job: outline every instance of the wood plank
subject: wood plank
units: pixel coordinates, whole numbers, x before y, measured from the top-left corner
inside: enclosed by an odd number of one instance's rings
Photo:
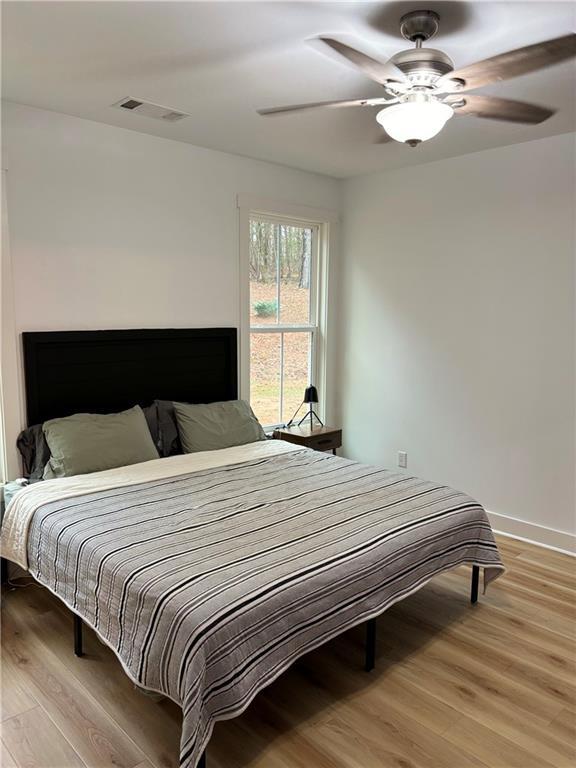
[[[391,613],[381,618],[383,632],[390,635],[391,645],[396,637],[405,637],[409,632],[411,642],[417,646],[426,644],[428,652],[432,649],[446,650],[450,656],[470,665],[480,673],[483,666],[488,666],[488,675],[497,669],[502,680],[515,684],[519,679],[524,688],[533,690],[537,696],[545,695],[552,697],[554,705],[576,706],[576,683],[574,659],[553,656],[550,664],[550,657],[540,653],[534,658],[529,646],[523,645],[523,652],[519,657],[519,640],[512,636],[504,636],[499,643],[487,642],[483,633],[467,633],[464,622],[439,634],[434,626],[419,616],[415,618],[407,613],[411,609],[406,605],[407,611],[400,616]],[[406,645],[403,641],[400,651],[405,652]],[[467,656],[472,662],[466,662]]]
[[[268,707],[267,703],[259,696],[252,706],[241,717],[216,725],[215,732],[208,749],[209,768],[291,768],[346,768],[345,763],[339,758],[335,759],[312,743],[309,737],[314,730],[317,720],[305,718],[289,727],[285,718],[278,718],[277,713]]]
[[[427,649],[418,655],[408,649],[409,660],[399,661],[397,656],[383,660],[378,656],[377,669],[385,674],[384,689],[392,678],[402,684],[408,682],[421,689],[422,693],[437,697],[443,704],[448,703],[469,717],[491,728],[495,728],[513,740],[519,740],[521,744],[530,740],[526,736],[527,729],[532,735],[536,733],[536,743],[542,743],[548,757],[554,759],[565,754],[564,746],[547,737],[548,717],[559,711],[560,702],[549,709],[546,698],[539,703],[530,699],[531,695],[528,691],[528,703],[512,697],[505,687],[499,688],[498,674],[485,680],[481,677],[476,679],[463,674],[458,662],[452,670],[448,657],[447,663],[438,663],[436,651]]]
[[[529,749],[523,748],[507,739],[494,730],[490,729],[466,716],[455,725],[446,731],[444,737],[455,745],[472,753],[492,768],[548,768],[558,764],[546,762],[541,756],[533,754]]]
[[[38,702],[26,687],[24,678],[18,669],[7,654],[2,654],[2,668],[1,672],[2,692],[1,704],[2,716],[2,721],[9,718],[19,715],[37,706]]]
[[[500,536],[498,539],[498,548],[504,560],[513,559],[519,555],[525,553],[529,553],[531,549],[531,545],[526,542],[506,537]]]
[[[264,702],[267,719],[273,713],[279,729],[306,733],[306,739],[337,762],[343,761],[346,766],[412,765],[417,766],[453,766],[457,768],[477,766],[479,762],[437,738],[437,731],[462,716],[456,710],[438,705],[439,715],[434,713],[432,705],[420,691],[404,691],[403,700],[399,702],[395,695],[403,686],[380,687],[376,677],[365,674],[361,666],[350,665],[349,651],[344,665],[332,654],[333,643],[312,653],[273,686],[260,694],[257,702]],[[418,706],[419,697],[425,703]],[[409,711],[412,703],[416,712]],[[360,731],[356,726],[362,723]]]
[[[574,624],[570,617],[554,608],[535,607],[532,601],[527,596],[506,583],[504,576],[499,581],[489,586],[488,594],[482,598],[475,608],[478,612],[483,611],[489,606],[491,610],[513,619],[545,629],[547,633],[554,632],[572,641]],[[447,572],[430,583],[426,587],[426,592],[416,594],[421,598],[433,594],[442,595],[442,600],[451,608],[460,605],[461,611],[469,605],[465,583],[461,575],[454,572]]]
[[[562,741],[549,732],[547,718],[557,712],[566,696],[573,696],[573,683],[562,690],[539,688],[537,680],[531,693],[524,672],[510,674],[510,666],[494,675],[490,669],[490,657],[486,655],[482,663],[487,665],[487,670],[471,676],[462,666],[464,659],[460,648],[454,648],[441,634],[433,638],[427,637],[423,643],[424,650],[416,656],[414,652],[415,644],[401,651],[415,657],[407,664],[399,665],[397,649],[394,657],[395,667],[387,674],[385,685],[389,683],[391,676],[396,676],[404,682],[407,678],[415,685],[421,685],[423,691],[443,691],[442,702],[449,701],[454,697],[453,706],[459,701],[461,710],[477,721],[492,729],[496,728],[508,740],[524,747],[529,747],[532,752],[551,764],[565,765],[571,756],[571,752]],[[392,635],[406,638],[409,634],[401,631],[401,621]],[[476,666],[477,652],[470,652],[468,665]],[[508,686],[515,678],[522,683],[515,689]]]
[[[3,650],[19,668],[26,684],[85,763],[94,768],[132,768],[146,757],[116,724],[113,718],[86,689],[81,686],[52,652],[18,618],[16,608],[5,600],[3,605],[5,617],[3,623]]]
[[[432,583],[420,592],[412,596],[402,603],[402,610],[414,611],[414,607],[439,629],[448,626],[452,629],[464,626],[471,632],[477,632],[480,636],[491,629],[508,635],[509,643],[517,639],[537,646],[545,653],[571,660],[574,656],[574,638],[551,632],[546,628],[532,623],[528,620],[509,615],[504,611],[491,610],[490,595],[486,596],[471,610],[467,599],[462,597],[461,590],[446,589],[445,585]]]
[[[534,637],[534,627],[529,632],[519,631],[517,626],[502,625],[490,612],[480,611],[475,608],[469,611],[469,618],[444,626],[437,615],[423,602],[417,602],[410,599],[404,602],[401,613],[390,612],[390,616],[399,615],[406,622],[436,634],[440,628],[444,636],[459,647],[476,655],[482,655],[489,651],[491,662],[495,668],[506,668],[519,658],[566,681],[574,682],[576,678],[576,645],[560,637],[560,646],[551,640],[559,637],[538,629],[538,635]],[[542,639],[548,640],[550,644],[543,647]]]
[[[508,678],[518,678],[522,680],[523,685],[536,693],[544,693],[553,697],[556,701],[560,701],[567,707],[576,707],[576,688],[574,679],[564,678],[545,670],[539,669],[535,664],[526,663],[523,659],[519,659],[511,664],[507,671]]]
[[[84,631],[84,647],[85,655],[81,658],[74,656],[69,645],[65,645],[58,639],[70,631],[70,616],[57,611],[44,610],[41,614],[27,606],[20,606],[19,615],[70,672],[98,701],[106,710],[115,712],[115,722],[146,755],[153,765],[162,768],[176,768],[179,764],[179,745],[181,729],[181,710],[175,706],[169,706],[165,700],[152,699],[136,688],[124,672],[110,649],[98,640],[95,634],[87,626]]]
[[[510,578],[506,578],[501,584],[497,595],[510,595],[515,601],[519,599],[529,604],[533,612],[541,613],[542,611],[549,612],[558,616],[567,618],[572,623],[576,618],[576,595],[570,590],[559,588],[553,588],[546,590],[544,586],[538,589],[534,581],[530,579],[519,569],[512,569]],[[490,604],[498,604],[491,600]],[[546,580],[542,580],[543,586]]]
[[[571,751],[573,759],[573,762],[576,766],[576,713],[568,708],[560,712],[549,725],[550,732],[557,738],[561,739],[568,746]]]
[[[387,676],[385,681],[380,680],[379,669],[367,676],[362,667],[351,663],[349,648],[343,645],[339,647],[335,644],[330,648],[321,648],[306,658],[298,670],[303,686],[312,687],[314,691],[321,690],[328,691],[333,698],[336,706],[340,700],[354,700],[361,709],[368,707],[383,712],[390,708],[397,714],[412,719],[432,732],[440,735],[452,724],[458,721],[462,715],[459,710],[442,702],[404,680],[400,681]]]
[[[532,558],[528,559],[517,559],[514,563],[513,570],[536,577],[555,585],[576,593],[576,579],[572,570],[558,570],[549,568],[543,563]]]
[[[540,564],[552,569],[566,573],[570,573],[576,577],[576,557],[549,549],[541,547],[533,547],[519,554],[519,560],[524,561],[531,562]]]
[[[390,710],[382,712],[376,709],[361,710],[344,701],[339,703],[326,719],[315,726],[313,738],[316,744],[329,754],[343,758],[345,765],[360,768],[377,768],[390,765],[410,766],[414,768],[484,768],[484,764],[467,751],[456,747],[446,740],[419,726],[415,721],[393,715]]]
[[[145,760],[134,767],[136,768],[153,768],[153,764],[151,763],[147,760]]]
[[[531,574],[523,566],[510,568],[506,573],[506,583],[516,585],[520,588],[531,593],[550,598],[564,602],[574,606],[576,603],[576,579],[573,586],[563,586],[548,577],[544,578],[541,574]]]
[[[574,621],[576,617],[576,612],[573,605],[551,601],[529,594],[503,579],[501,583],[492,585],[494,588],[489,587],[489,593],[482,603],[488,605],[495,610],[505,611],[508,615],[517,617],[572,639],[574,632]],[[442,584],[453,587],[455,591],[461,591],[462,578],[454,573],[448,572],[442,575]]]
[[[2,738],[14,759],[18,768],[86,768],[84,763],[42,708],[38,706],[33,709],[4,721],[2,725]]]
[[[17,765],[15,760],[9,751],[5,744],[3,738],[0,743],[0,765],[4,768],[19,768]]]

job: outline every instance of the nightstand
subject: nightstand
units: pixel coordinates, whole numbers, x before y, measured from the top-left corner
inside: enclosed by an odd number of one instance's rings
[[[342,429],[325,426],[315,426],[311,428],[309,424],[300,426],[294,426],[287,428],[276,429],[273,434],[273,438],[287,441],[296,444],[308,447],[320,451],[331,451],[336,456],[336,449],[342,445]]]

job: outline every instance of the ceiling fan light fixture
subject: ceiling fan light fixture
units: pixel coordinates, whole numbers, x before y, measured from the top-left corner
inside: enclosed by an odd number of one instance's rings
[[[385,108],[377,114],[376,119],[392,139],[415,146],[421,142],[432,138],[440,132],[446,123],[454,114],[453,107],[429,97],[427,98],[409,99],[399,104]]]

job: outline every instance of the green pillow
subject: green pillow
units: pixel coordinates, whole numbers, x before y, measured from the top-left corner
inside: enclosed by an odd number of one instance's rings
[[[76,414],[68,417],[50,420],[43,424],[43,430],[52,456],[44,469],[44,479],[63,477],[94,472],[137,463],[159,458],[143,412],[139,405],[128,410],[113,414]]]
[[[266,435],[248,403],[242,400],[236,400],[205,404],[194,405],[174,402],[174,407],[182,449],[186,453],[220,449],[267,439]]]

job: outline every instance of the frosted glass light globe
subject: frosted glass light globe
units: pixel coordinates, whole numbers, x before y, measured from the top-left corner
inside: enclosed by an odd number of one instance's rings
[[[391,138],[400,142],[418,142],[427,140],[435,136],[441,131],[445,124],[454,114],[452,107],[444,103],[432,100],[424,101],[408,101],[383,109],[377,114],[376,118]]]

